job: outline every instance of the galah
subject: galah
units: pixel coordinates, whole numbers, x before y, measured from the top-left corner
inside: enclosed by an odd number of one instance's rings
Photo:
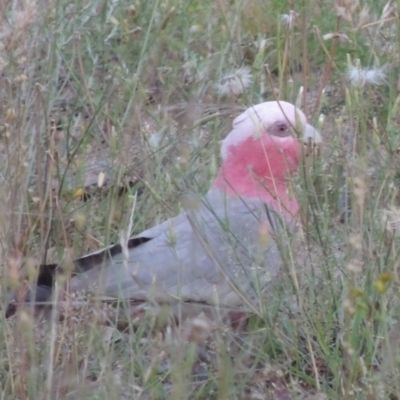
[[[135,303],[143,302],[175,304],[192,303],[221,306],[232,308],[246,306],[257,308],[257,303],[271,287],[271,282],[280,273],[282,260],[278,243],[297,224],[298,203],[289,189],[289,178],[297,170],[302,154],[302,141],[297,137],[301,134],[311,135],[316,141],[320,140],[318,132],[307,123],[305,115],[292,104],[283,101],[263,103],[250,107],[233,121],[233,128],[221,144],[221,166],[209,192],[202,199],[189,201],[185,212],[131,238],[124,243],[114,245],[80,258],[74,261],[75,270],[69,283],[68,292],[92,291],[100,298],[107,299],[116,298]],[[36,299],[43,301],[50,296],[50,291],[39,275]]]

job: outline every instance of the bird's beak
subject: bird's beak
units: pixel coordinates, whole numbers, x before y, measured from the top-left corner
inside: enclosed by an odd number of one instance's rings
[[[316,145],[322,143],[322,137],[320,133],[312,126],[308,124],[306,126],[305,132],[304,130],[303,141],[305,143],[312,142]]]

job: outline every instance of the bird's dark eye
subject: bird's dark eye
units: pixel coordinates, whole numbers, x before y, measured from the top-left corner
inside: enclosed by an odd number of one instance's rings
[[[277,129],[278,129],[279,132],[282,132],[286,131],[287,127],[284,125],[279,125]]]
[[[290,131],[289,127],[286,123],[282,122],[280,122],[272,125],[268,130],[268,131],[271,135],[281,137],[285,137],[290,135]]]

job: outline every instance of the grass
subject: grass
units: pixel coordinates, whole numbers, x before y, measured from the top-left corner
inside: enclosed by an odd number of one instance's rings
[[[246,331],[239,334],[200,315],[180,328],[156,321],[151,312],[138,328],[128,321],[126,331],[117,330],[114,323],[102,324],[102,306],[89,301],[59,322],[57,313],[36,319],[28,308],[9,320],[0,319],[0,394],[6,399],[213,399],[239,398],[358,399],[399,398],[398,370],[399,258],[399,94],[398,71],[400,24],[396,15],[399,2],[391,1],[386,6],[377,1],[337,1],[338,10],[328,1],[223,0],[219,1],[126,1],[94,0],[90,2],[7,0],[0,5],[0,166],[0,231],[3,305],[12,289],[35,277],[37,264],[56,261],[68,266],[68,260],[118,241],[121,233],[137,233],[183,211],[179,199],[187,192],[206,193],[219,163],[219,143],[242,108],[276,97],[298,103],[325,138],[321,156],[308,156],[293,186],[301,204],[304,233],[288,257],[277,293],[261,317],[252,317]],[[215,86],[222,78],[243,66],[251,67],[252,84],[242,95],[220,96]],[[346,71],[358,61],[363,68],[374,69],[385,66],[385,82],[357,86],[346,78]],[[324,41],[324,34],[342,33]],[[282,24],[282,14],[293,18]],[[128,232],[133,215],[133,230]]]

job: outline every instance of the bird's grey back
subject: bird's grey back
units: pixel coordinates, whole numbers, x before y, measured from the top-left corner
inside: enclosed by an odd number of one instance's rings
[[[71,290],[80,290],[90,287],[100,295],[111,296],[138,301],[149,301],[164,302],[185,301],[237,306],[243,303],[243,297],[254,298],[267,287],[270,280],[278,274],[281,264],[281,258],[275,238],[284,236],[285,229],[282,220],[282,216],[269,209],[265,203],[257,199],[244,200],[240,197],[226,196],[219,191],[211,190],[196,206],[192,206],[185,212],[132,238],[139,243],[128,250],[112,254],[112,247],[106,250],[101,262],[85,272],[74,277],[71,282]],[[93,254],[76,261],[85,264]]]

